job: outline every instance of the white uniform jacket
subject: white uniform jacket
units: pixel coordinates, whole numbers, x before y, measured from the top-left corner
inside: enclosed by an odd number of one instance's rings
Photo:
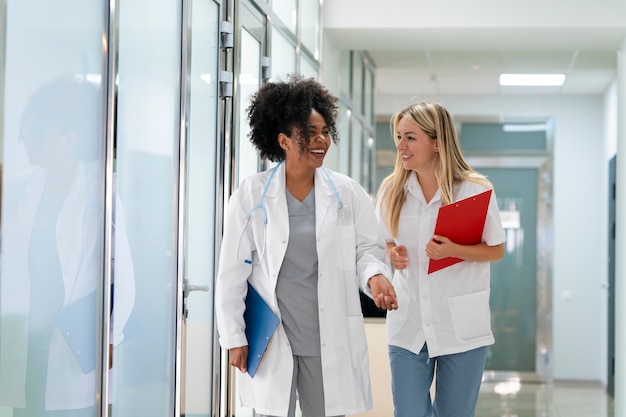
[[[411,175],[405,186],[406,198],[400,214],[399,237],[395,240],[384,223],[380,221],[383,237],[386,241],[406,246],[408,255],[408,268],[394,272],[393,284],[398,298],[399,309],[388,312],[386,323],[388,345],[398,346],[418,354],[426,341],[430,357],[463,352],[494,343],[490,317],[490,263],[464,261],[428,274],[429,259],[425,252],[426,245],[432,238],[441,201],[439,190],[427,204],[424,197],[416,175]],[[501,223],[495,192],[492,192],[485,223],[482,239],[487,245],[494,246],[504,242],[505,236]],[[455,201],[486,191],[484,186],[468,181],[455,185],[453,193]],[[380,219],[385,208],[378,200],[377,213]]]
[[[2,272],[0,280],[0,404],[21,408],[25,407],[25,383],[27,360],[29,323],[29,311],[38,307],[30,305],[30,285],[28,259],[28,251],[33,225],[46,180],[46,172],[38,168],[19,178],[5,181],[6,188],[3,195],[2,240]],[[102,278],[102,228],[97,215],[103,210],[97,203],[98,185],[88,166],[80,163],[77,168],[74,180],[61,208],[56,226],[56,240],[65,291],[64,307],[97,290],[99,282]],[[95,404],[96,382],[95,371],[84,373],[66,341],[56,327],[50,345],[47,374],[45,406],[47,410],[62,410],[88,407]],[[134,273],[125,229],[124,214],[118,199],[117,203],[115,235],[115,267],[114,308],[111,337],[111,343],[117,345],[123,341],[123,329],[133,307],[135,294]]]
[[[315,173],[315,212],[318,265],[318,290],[321,349],[326,415],[356,414],[371,409],[368,353],[358,285],[371,296],[366,280],[380,273],[390,278],[391,271],[386,261],[386,249],[378,228],[373,203],[360,185],[349,177],[320,168]],[[268,187],[264,202],[267,213],[267,229],[263,231],[263,209],[257,209],[246,227],[246,217],[260,201],[271,170],[254,175],[244,180],[229,200],[217,279],[215,305],[220,344],[225,349],[247,345],[243,315],[248,280],[280,317],[275,290],[278,276],[289,240],[289,221],[286,197],[284,164],[280,164]],[[236,371],[241,404],[263,414],[281,416],[287,414],[292,379],[293,357],[284,328],[280,324],[272,339],[255,377]],[[343,202],[350,210],[350,216],[338,219],[338,202],[331,182],[327,179],[324,170],[329,174]]]

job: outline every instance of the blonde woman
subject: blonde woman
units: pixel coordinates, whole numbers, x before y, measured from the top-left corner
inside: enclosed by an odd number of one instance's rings
[[[415,416],[472,417],[474,413],[489,345],[495,343],[490,323],[489,295],[490,291],[490,263],[503,258],[505,236],[501,223],[495,193],[491,194],[481,243],[473,245],[459,245],[445,236],[434,236],[435,224],[440,207],[493,188],[489,180],[470,167],[461,153],[452,117],[440,103],[423,102],[410,105],[392,117],[392,126],[397,152],[396,168],[382,183],[378,194],[377,213],[392,265],[395,269],[393,283],[398,299],[399,310],[389,311],[387,317],[387,341],[389,349],[395,417]],[[439,260],[448,257],[457,257],[464,261],[428,274],[430,259]],[[430,396],[430,388],[436,368],[437,375],[434,401]]]

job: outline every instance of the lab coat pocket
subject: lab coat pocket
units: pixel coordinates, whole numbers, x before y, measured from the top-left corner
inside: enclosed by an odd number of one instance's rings
[[[349,316],[362,316],[362,311],[360,293],[359,285],[355,270],[342,273],[344,282],[345,292],[344,296],[346,308],[346,314]]]
[[[368,363],[369,357],[368,359],[367,341],[365,331],[364,320],[362,316],[353,316],[351,317],[347,317],[347,328],[351,352],[352,367],[357,369]]]
[[[485,290],[478,292],[449,298],[448,303],[456,335],[459,340],[465,342],[491,336],[491,326],[489,300],[490,290]]]
[[[335,238],[337,245],[337,251],[338,265],[341,270],[356,270],[356,230],[354,225],[336,226],[335,229]]]
[[[394,339],[401,338],[416,334],[418,332],[421,320],[419,310],[416,305],[412,300],[408,292],[407,292],[397,287],[395,289],[398,300],[398,309],[389,311],[387,313],[386,322],[388,339]]]

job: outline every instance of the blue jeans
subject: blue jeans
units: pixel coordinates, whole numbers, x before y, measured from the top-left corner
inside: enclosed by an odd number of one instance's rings
[[[389,353],[391,368],[394,417],[473,417],[475,410],[486,360],[487,346],[461,353],[429,358],[426,343],[418,355],[410,351],[396,346],[389,346]],[[434,402],[431,398],[430,390],[436,368],[437,373]]]

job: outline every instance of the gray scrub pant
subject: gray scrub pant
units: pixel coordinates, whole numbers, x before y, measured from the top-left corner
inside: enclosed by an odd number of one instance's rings
[[[393,345],[388,346],[391,368],[394,417],[473,417],[474,415],[487,356],[487,347],[482,347],[465,352],[429,358],[426,343],[418,355],[410,351]],[[436,366],[437,373],[434,402],[431,398],[430,391]]]
[[[302,413],[302,417],[325,417],[325,407],[323,387],[321,356],[299,356],[293,355],[294,364],[288,414],[287,417],[295,417],[296,405],[296,391]],[[258,417],[273,417],[260,414],[254,414]]]

